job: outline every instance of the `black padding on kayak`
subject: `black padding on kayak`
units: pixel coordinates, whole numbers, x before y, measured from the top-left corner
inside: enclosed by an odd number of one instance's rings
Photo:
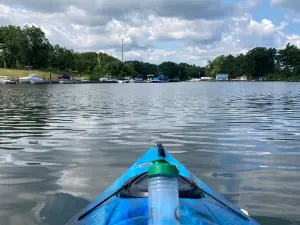
[[[160,158],[161,157],[166,157],[166,154],[162,144],[160,143],[158,143],[157,146]]]
[[[135,177],[127,181],[128,184],[126,188],[120,191],[118,197],[123,198],[144,198],[148,197],[148,175],[146,172],[145,174],[141,176],[137,179]],[[199,199],[204,197],[203,193],[193,182],[186,178],[182,176],[178,176],[179,194],[179,198]]]

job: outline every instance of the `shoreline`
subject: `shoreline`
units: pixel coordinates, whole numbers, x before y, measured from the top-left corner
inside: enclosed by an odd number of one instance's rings
[[[90,81],[68,81],[68,80],[63,83],[63,81],[53,80],[55,81],[47,81],[40,83],[0,83],[0,86],[5,85],[44,85],[61,84],[65,84],[63,85],[70,84],[121,84],[121,83],[113,82]],[[186,81],[182,81],[178,82],[167,82],[163,83],[147,82],[141,82],[133,83],[135,82],[127,83],[123,83],[124,84],[157,84],[176,83],[267,83],[278,82],[295,83],[300,82],[300,81],[200,81],[196,82]]]

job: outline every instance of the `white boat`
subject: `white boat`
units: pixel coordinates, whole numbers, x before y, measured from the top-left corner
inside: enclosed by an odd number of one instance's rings
[[[124,79],[128,82],[125,83],[134,83],[134,79],[130,76],[126,76]]]
[[[45,83],[45,81],[37,76],[36,74],[31,74],[27,77],[23,77],[19,78],[19,82],[22,83],[27,83],[36,84]]]
[[[145,80],[144,81],[142,77],[138,77],[134,79],[134,83],[147,83],[150,81]]]
[[[99,79],[100,83],[118,83],[118,80],[115,79],[110,76],[106,76],[104,77]]]
[[[78,80],[83,83],[87,82],[91,81],[90,80],[83,77]]]
[[[129,80],[119,80],[118,83],[129,83]]]
[[[3,84],[16,84],[17,82],[18,81],[13,80],[11,76],[0,76],[0,83]]]
[[[201,77],[200,80],[203,81],[212,81],[214,79],[211,77]]]
[[[122,79],[119,79],[118,82],[120,83],[129,83],[130,81],[130,77],[126,77]]]
[[[200,82],[202,80],[199,78],[193,78],[188,81],[190,82]]]

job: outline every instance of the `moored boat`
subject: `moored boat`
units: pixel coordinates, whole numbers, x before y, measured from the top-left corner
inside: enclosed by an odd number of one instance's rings
[[[11,76],[0,76],[0,83],[3,84],[15,84],[18,82],[15,80],[13,80]]]
[[[41,78],[40,78],[35,74],[31,74],[27,77],[23,77],[19,78],[19,82],[22,83],[29,83],[34,84],[45,83],[45,81]]]
[[[118,83],[118,80],[114,78],[111,77],[113,76],[106,76],[104,77],[99,79],[99,82],[102,83]]]
[[[158,76],[160,77],[153,77],[151,80],[152,83],[165,83],[169,82],[169,79],[167,77],[163,76]]]
[[[117,83],[129,83],[129,80],[125,79],[121,79],[117,81],[119,82]]]
[[[164,150],[163,146],[160,144],[156,147],[151,149],[137,161],[120,177],[116,181],[85,208],[67,223],[69,225],[81,224],[90,225],[106,225],[110,224],[119,225],[147,225],[150,220],[154,215],[148,206],[150,193],[148,183],[153,172],[151,169],[153,162],[163,161],[176,167],[178,172],[177,179],[179,206],[169,213],[174,216],[176,223],[158,223],[162,224],[216,225],[258,225],[258,223],[248,215],[247,211],[240,209],[228,201],[198,178],[170,154]],[[168,207],[168,202],[164,202],[162,198],[161,207]],[[168,208],[163,210],[168,211]]]
[[[146,79],[145,81],[144,79],[140,77],[136,77],[134,80],[134,83],[148,83]]]

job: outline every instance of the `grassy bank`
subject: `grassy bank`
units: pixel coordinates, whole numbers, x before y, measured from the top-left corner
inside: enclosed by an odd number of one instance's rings
[[[10,76],[14,78],[21,77],[25,77],[31,74],[35,74],[39,77],[43,79],[48,80],[49,78],[49,74],[48,74],[50,70],[37,70],[15,69],[0,68],[0,76]],[[52,73],[51,79],[53,80],[57,79],[57,76],[62,73],[66,73],[70,75],[70,76],[75,75],[75,76],[77,75],[70,72],[60,71],[51,71]]]

